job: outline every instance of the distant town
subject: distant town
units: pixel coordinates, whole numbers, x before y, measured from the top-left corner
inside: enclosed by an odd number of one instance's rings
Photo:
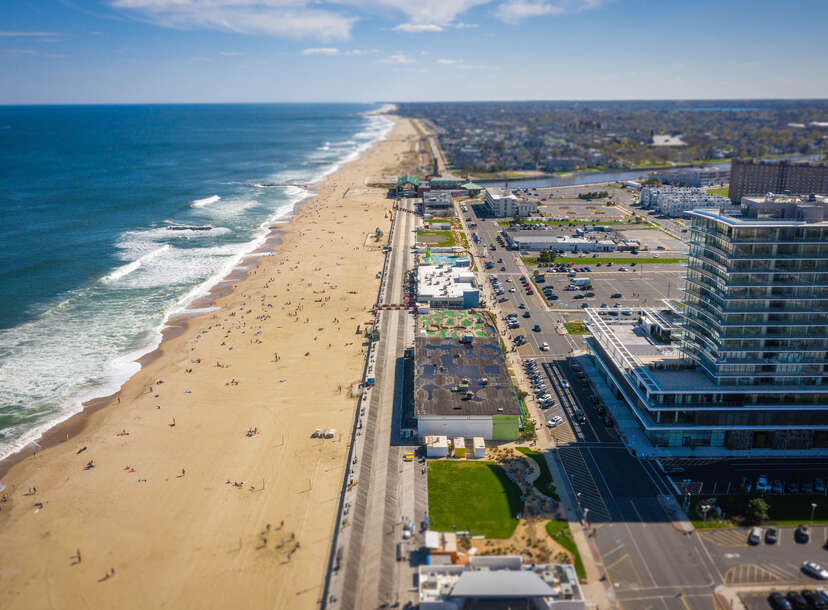
[[[666,167],[698,163],[719,163],[734,158],[800,157],[823,158],[828,154],[828,101],[739,100],[721,101],[699,101],[414,103],[398,104],[398,112],[404,116],[423,120],[434,128],[450,168],[459,173],[470,174],[479,179],[490,177],[516,177],[591,169],[612,169]]]

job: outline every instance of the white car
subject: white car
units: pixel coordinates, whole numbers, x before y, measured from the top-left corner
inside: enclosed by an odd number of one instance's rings
[[[561,387],[565,389],[570,387],[570,385],[568,381],[564,379],[564,380],[561,381]]]
[[[515,293],[516,291],[517,290],[513,287],[510,287],[509,290],[510,293]]]
[[[628,270],[627,267],[621,266],[618,270],[622,272],[626,272]]]
[[[557,426],[561,422],[556,422],[554,419],[554,418],[547,421],[546,424],[548,428],[553,428]]]
[[[548,343],[547,342],[543,342],[540,347],[541,351],[549,351],[550,347]]]
[[[828,570],[821,566],[821,565],[814,562],[805,562],[802,566],[802,571],[808,575],[812,577],[817,579],[822,580],[828,579]]]
[[[561,424],[562,422],[563,424],[563,418],[558,415],[551,417],[550,421],[552,421],[556,426]]]

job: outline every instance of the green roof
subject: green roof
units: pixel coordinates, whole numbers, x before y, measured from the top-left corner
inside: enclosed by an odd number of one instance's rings
[[[397,182],[399,186],[406,183],[410,183],[416,186],[420,186],[420,179],[415,176],[409,174],[399,178]]]
[[[482,186],[477,184],[473,182],[468,182],[461,185],[463,189],[470,190],[482,190],[483,188]]]

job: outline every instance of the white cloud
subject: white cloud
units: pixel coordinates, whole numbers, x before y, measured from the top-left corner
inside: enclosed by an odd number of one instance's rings
[[[321,48],[310,48],[304,49],[299,53],[302,55],[314,55],[337,56],[362,56],[372,54],[376,55],[380,52],[375,49],[368,50],[366,49],[350,49],[344,50],[334,47],[323,47]]]
[[[112,6],[127,10],[160,26],[179,29],[205,28],[244,34],[281,36],[298,38],[311,37],[323,40],[349,39],[351,28],[356,19],[331,10],[315,8],[319,5],[308,0],[109,0]]]
[[[341,53],[338,48],[328,47],[322,48],[311,48],[303,49],[301,52],[302,55],[324,55],[335,56]]]
[[[380,63],[395,64],[410,64],[415,63],[415,60],[403,54],[394,54],[380,60]]]
[[[379,5],[397,9],[408,17],[408,24],[413,25],[438,26],[449,26],[461,14],[476,6],[487,4],[493,0],[372,0]],[[363,5],[365,0],[340,0],[344,2],[355,2]],[[437,30],[409,30],[402,31],[439,31]]]
[[[467,70],[494,70],[498,68],[492,66],[468,64],[462,59],[455,59],[441,58],[436,60],[436,63],[440,65],[451,66],[458,69]]]
[[[435,32],[441,32],[444,28],[436,24],[424,24],[404,23],[391,28],[395,31],[402,31],[412,33]]]
[[[0,37],[46,37],[50,38],[59,36],[60,34],[53,32],[39,32],[35,31],[31,32],[9,31],[0,31]]]
[[[240,56],[245,55],[241,52],[235,51],[221,51],[218,55],[225,56]]]
[[[499,19],[508,23],[515,24],[529,18],[551,15],[560,15],[565,13],[580,12],[596,8],[602,4],[604,0],[507,0],[497,7],[496,14]]]

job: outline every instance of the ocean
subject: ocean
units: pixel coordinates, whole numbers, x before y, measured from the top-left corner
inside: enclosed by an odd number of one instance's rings
[[[312,185],[386,136],[392,125],[376,105],[330,104],[252,104],[248,105],[184,105],[0,107],[0,366],[0,458],[21,449],[50,427],[82,409],[83,401],[111,394],[140,367],[134,360],[158,346],[165,320],[174,314],[187,312],[188,303],[205,294],[246,255],[264,242],[270,225],[289,216],[296,203],[312,193]]]

